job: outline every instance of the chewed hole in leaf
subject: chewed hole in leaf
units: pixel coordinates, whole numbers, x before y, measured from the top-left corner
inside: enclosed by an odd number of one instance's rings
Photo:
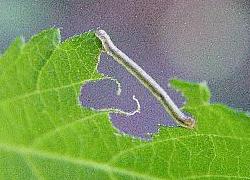
[[[82,87],[81,92],[80,98],[79,99],[81,104],[83,105],[91,108],[98,111],[105,111],[114,112],[126,115],[128,116],[133,115],[137,113],[140,113],[140,105],[138,100],[135,96],[131,97],[126,97],[122,96],[122,93],[120,85],[118,81],[114,79],[109,78],[96,81],[91,81]],[[124,104],[119,102],[124,101]]]
[[[119,131],[123,133],[142,138],[150,138],[153,133],[157,133],[160,125],[171,127],[176,127],[176,124],[166,112],[164,108],[157,101],[148,91],[146,88],[145,88],[121,66],[111,58],[103,54],[101,60],[98,65],[98,72],[109,76],[115,78],[119,82],[121,87],[121,91],[120,95],[117,95],[118,89],[117,83],[115,80],[111,80],[111,78],[95,81],[89,81],[84,84],[81,89],[80,101],[82,105],[96,110],[111,109],[109,108],[119,109],[126,112],[135,112],[138,108],[135,100],[131,97],[135,96],[138,100],[140,104],[140,113],[134,113],[134,115],[128,116],[118,113],[113,113],[110,110],[110,118],[112,122],[114,127]]]

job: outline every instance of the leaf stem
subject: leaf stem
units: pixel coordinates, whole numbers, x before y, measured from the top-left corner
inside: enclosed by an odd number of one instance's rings
[[[113,57],[116,61],[127,69],[129,73],[130,73],[135,77],[151,92],[164,107],[165,109],[180,126],[188,128],[193,128],[195,124],[195,120],[191,117],[185,115],[176,105],[168,95],[166,91],[149,75],[137,64],[124,53],[115,46],[111,40],[108,34],[103,30],[96,30],[95,35],[101,40],[103,47],[104,51],[109,55]]]

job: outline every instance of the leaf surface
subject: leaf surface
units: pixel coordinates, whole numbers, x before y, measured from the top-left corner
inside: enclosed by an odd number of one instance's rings
[[[197,119],[197,126],[195,130],[180,128],[161,127],[160,132],[153,137],[152,141],[145,142],[123,135],[119,135],[110,122],[108,112],[97,112],[81,106],[78,101],[81,86],[91,80],[96,80],[102,78],[96,69],[101,51],[101,43],[92,32],[73,37],[61,43],[58,29],[49,29],[38,34],[26,43],[18,38],[0,58],[0,179],[180,179],[203,179],[207,178],[216,179],[236,179],[241,178],[250,179],[250,118],[244,112],[237,112],[221,104],[209,104],[210,94],[208,87],[203,83],[199,84],[186,82],[179,80],[171,80],[172,87],[182,92],[187,101],[183,108]]]

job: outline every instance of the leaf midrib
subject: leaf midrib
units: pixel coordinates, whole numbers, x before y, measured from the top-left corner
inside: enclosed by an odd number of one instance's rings
[[[122,174],[134,177],[136,177],[144,179],[157,180],[161,180],[162,178],[150,176],[150,175],[143,174],[133,171],[122,168],[115,167],[105,163],[92,161],[93,160],[81,159],[77,159],[67,156],[55,153],[53,153],[42,151],[36,149],[10,145],[6,144],[0,144],[0,149],[10,152],[13,152],[20,155],[25,157],[26,158],[32,156],[32,155],[37,157],[54,160],[60,161],[64,161],[70,163],[80,165],[91,168],[100,170],[105,171],[108,173],[115,173]]]
[[[115,173],[122,174],[134,177],[143,178],[141,179],[159,180],[163,178],[161,178],[152,176],[133,171],[118,167],[112,166],[112,162],[118,158],[122,155],[133,150],[140,148],[146,147],[146,146],[167,141],[182,139],[193,137],[202,136],[226,138],[235,139],[240,141],[245,140],[250,141],[250,139],[248,138],[240,138],[236,137],[219,135],[215,134],[191,134],[193,135],[183,136],[161,140],[156,141],[137,146],[134,146],[125,150],[121,151],[111,158],[111,161],[107,161],[106,163],[93,161],[92,160],[84,159],[76,159],[65,155],[43,151],[34,148],[11,145],[0,143],[0,149],[13,152],[21,155],[25,157],[32,155],[43,158],[48,159],[63,161],[65,161],[69,163],[76,164],[95,169],[98,169],[104,171],[108,173]]]

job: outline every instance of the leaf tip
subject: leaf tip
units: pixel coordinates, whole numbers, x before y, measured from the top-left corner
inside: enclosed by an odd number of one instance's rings
[[[182,93],[182,94],[187,100],[187,104],[189,105],[196,106],[200,105],[209,104],[211,96],[211,94],[208,86],[206,81],[204,81],[200,83],[188,82],[174,78],[169,81],[170,88],[171,87],[177,91]]]

